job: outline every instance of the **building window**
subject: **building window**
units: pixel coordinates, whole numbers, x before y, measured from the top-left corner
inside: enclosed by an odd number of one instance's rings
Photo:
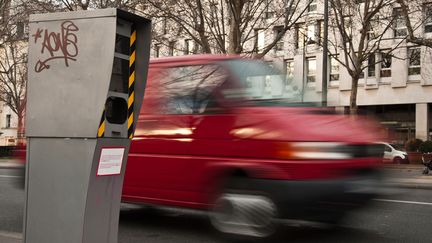
[[[319,45],[321,45],[322,47],[323,42],[322,44],[324,33],[324,21],[320,21],[322,20],[318,21],[317,28],[317,36]]]
[[[303,24],[297,24],[295,30],[295,41],[296,47],[297,49],[302,48],[307,44],[307,45],[311,45],[319,43],[323,35],[323,30],[324,30],[323,26],[324,22],[323,21],[319,21],[312,24],[307,25]]]
[[[408,34],[407,33],[406,21],[401,8],[396,8],[393,10],[394,18],[394,36],[397,37],[404,37]]]
[[[344,31],[349,39],[352,39],[354,34],[356,34],[353,31],[354,21],[352,16],[348,15],[343,17],[345,31]],[[347,47],[348,48],[349,48],[349,44],[348,40],[345,44]],[[341,36],[341,41],[344,42],[346,42],[345,41],[342,35]]]
[[[168,46],[169,48],[169,56],[174,56],[174,51],[176,42],[174,41],[170,41]]]
[[[369,27],[367,34],[367,38],[368,40],[372,40],[377,39],[379,34],[378,35],[378,31],[380,24],[380,20],[377,18],[371,20],[368,29]]]
[[[293,81],[294,77],[294,61],[292,60],[287,60],[285,61],[286,73],[286,85],[290,84]]]
[[[376,75],[376,59],[375,54],[370,54],[368,58],[368,69],[367,67],[368,73],[368,77],[375,77]]]
[[[185,41],[184,54],[186,55],[193,54],[193,47],[194,49],[193,40],[191,39],[186,39]]]
[[[11,116],[12,115],[8,114],[6,116],[6,128],[10,128],[11,126]]]
[[[426,4],[424,7],[424,15],[425,19],[424,24],[424,32],[427,33],[432,33],[432,4]]]
[[[296,24],[295,40],[295,44],[297,49],[301,49],[304,48],[305,44],[305,29],[304,24],[298,24],[297,26]]]
[[[159,57],[160,55],[160,44],[155,44],[154,47],[154,57]]]
[[[274,17],[275,13],[275,12],[271,10],[273,9],[270,9],[272,1],[270,0],[266,0],[265,2],[265,6],[264,19],[270,19]]]
[[[164,36],[165,35],[168,33],[167,28],[167,18],[165,18],[167,17],[163,18],[162,27]]]
[[[255,30],[255,39],[256,51],[259,52],[263,50],[265,46],[265,34],[264,30],[260,29],[256,29],[258,30]]]
[[[316,70],[317,68],[316,63],[316,59],[315,57],[313,58],[307,58],[306,62],[307,76],[307,82],[310,83],[314,83],[316,80]]]
[[[16,26],[16,33],[18,38],[20,38],[24,37],[24,34],[25,26],[23,22],[18,22]]]
[[[330,81],[339,81],[339,63],[336,59],[335,57],[331,56],[330,59]]]
[[[274,17],[274,12],[270,11],[266,11],[264,14],[264,18],[266,19],[270,19]]]
[[[311,0],[308,7],[308,12],[313,12],[317,11],[317,0]]]
[[[284,47],[284,37],[282,36],[281,38],[276,44],[274,48],[275,51],[282,51]],[[280,33],[281,34],[283,31],[283,26],[277,26],[275,27],[274,28],[274,35],[276,39]]]
[[[408,51],[409,64],[408,73],[410,76],[413,75],[420,75],[421,73],[421,49],[418,47],[414,47],[416,48],[409,48]]]
[[[316,38],[317,40],[317,36],[316,25],[312,24],[307,26],[307,43],[308,45],[312,45],[317,43]]]
[[[6,98],[7,103],[6,101],[7,105],[12,105],[12,99],[11,95],[7,95],[7,100]]]
[[[254,45],[253,52],[258,53],[258,41],[259,29],[254,29]]]
[[[381,64],[380,77],[391,77],[391,73],[392,59],[392,55],[388,53],[381,53]]]

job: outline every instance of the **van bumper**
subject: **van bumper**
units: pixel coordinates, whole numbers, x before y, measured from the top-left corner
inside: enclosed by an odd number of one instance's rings
[[[310,221],[332,223],[338,220],[347,212],[367,205],[372,199],[378,195],[379,179],[378,173],[374,173],[369,175],[332,180],[320,180],[314,181],[310,180],[300,181],[273,180],[263,179],[254,180],[254,188],[266,194],[271,198],[276,205],[278,210],[278,217],[282,219],[294,219]]]

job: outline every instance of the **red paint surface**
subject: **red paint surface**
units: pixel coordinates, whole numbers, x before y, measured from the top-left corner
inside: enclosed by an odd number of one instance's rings
[[[154,98],[160,87],[154,77],[161,69],[169,67],[211,63],[233,57],[207,56],[191,56],[151,60],[149,76],[141,112],[129,154],[123,190],[123,200],[133,202],[200,208],[209,207],[222,182],[233,170],[240,169],[247,172],[249,177],[282,180],[317,180],[338,178],[349,176],[354,169],[377,167],[381,160],[377,158],[360,158],[334,161],[324,160],[288,160],[278,157],[279,151],[292,141],[319,141],[342,142],[353,144],[366,143],[378,141],[378,128],[370,120],[331,114],[317,114],[318,108],[236,107],[232,105],[225,114],[205,115],[163,115],[157,113],[161,100]],[[237,129],[249,129],[250,133],[246,136],[235,135]]]
[[[230,106],[224,114],[206,115],[162,115],[157,112],[163,100],[155,99],[161,87],[154,78],[162,68],[190,65],[208,64],[238,57],[208,56],[203,55],[168,58],[161,58],[151,61],[145,96],[130,150],[127,165],[122,197],[124,201],[205,209],[210,207],[224,180],[234,171],[239,169],[247,173],[248,177],[279,180],[320,180],[350,177],[355,170],[379,167],[383,158],[357,158],[342,160],[302,160],[281,158],[280,151],[286,149],[289,142],[341,142],[349,144],[364,144],[381,140],[379,127],[373,122],[367,119],[331,114],[320,114],[320,108],[254,107]],[[15,151],[15,156],[25,162],[25,144]],[[234,133],[239,129],[249,129],[247,136]]]

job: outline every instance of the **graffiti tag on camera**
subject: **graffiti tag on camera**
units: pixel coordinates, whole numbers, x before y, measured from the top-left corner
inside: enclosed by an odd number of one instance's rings
[[[72,21],[64,21],[60,26],[60,31],[58,32],[52,31],[45,29],[38,28],[32,36],[35,44],[41,43],[41,54],[47,53],[48,57],[44,59],[39,59],[35,65],[34,70],[39,73],[46,69],[48,69],[52,66],[49,65],[50,61],[57,59],[63,59],[66,67],[69,67],[69,61],[76,61],[79,51],[77,45],[78,41],[76,33],[80,30]]]

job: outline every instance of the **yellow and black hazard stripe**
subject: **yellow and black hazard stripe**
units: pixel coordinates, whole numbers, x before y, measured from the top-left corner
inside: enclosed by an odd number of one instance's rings
[[[132,27],[130,41],[130,48],[129,69],[129,74],[128,95],[128,138],[132,138],[133,136],[134,112],[134,102],[135,96],[134,92],[135,76],[135,66],[136,44],[136,31],[133,25]]]
[[[99,137],[104,137],[105,133],[105,109],[104,109],[100,123],[98,131],[98,137],[101,138]]]

